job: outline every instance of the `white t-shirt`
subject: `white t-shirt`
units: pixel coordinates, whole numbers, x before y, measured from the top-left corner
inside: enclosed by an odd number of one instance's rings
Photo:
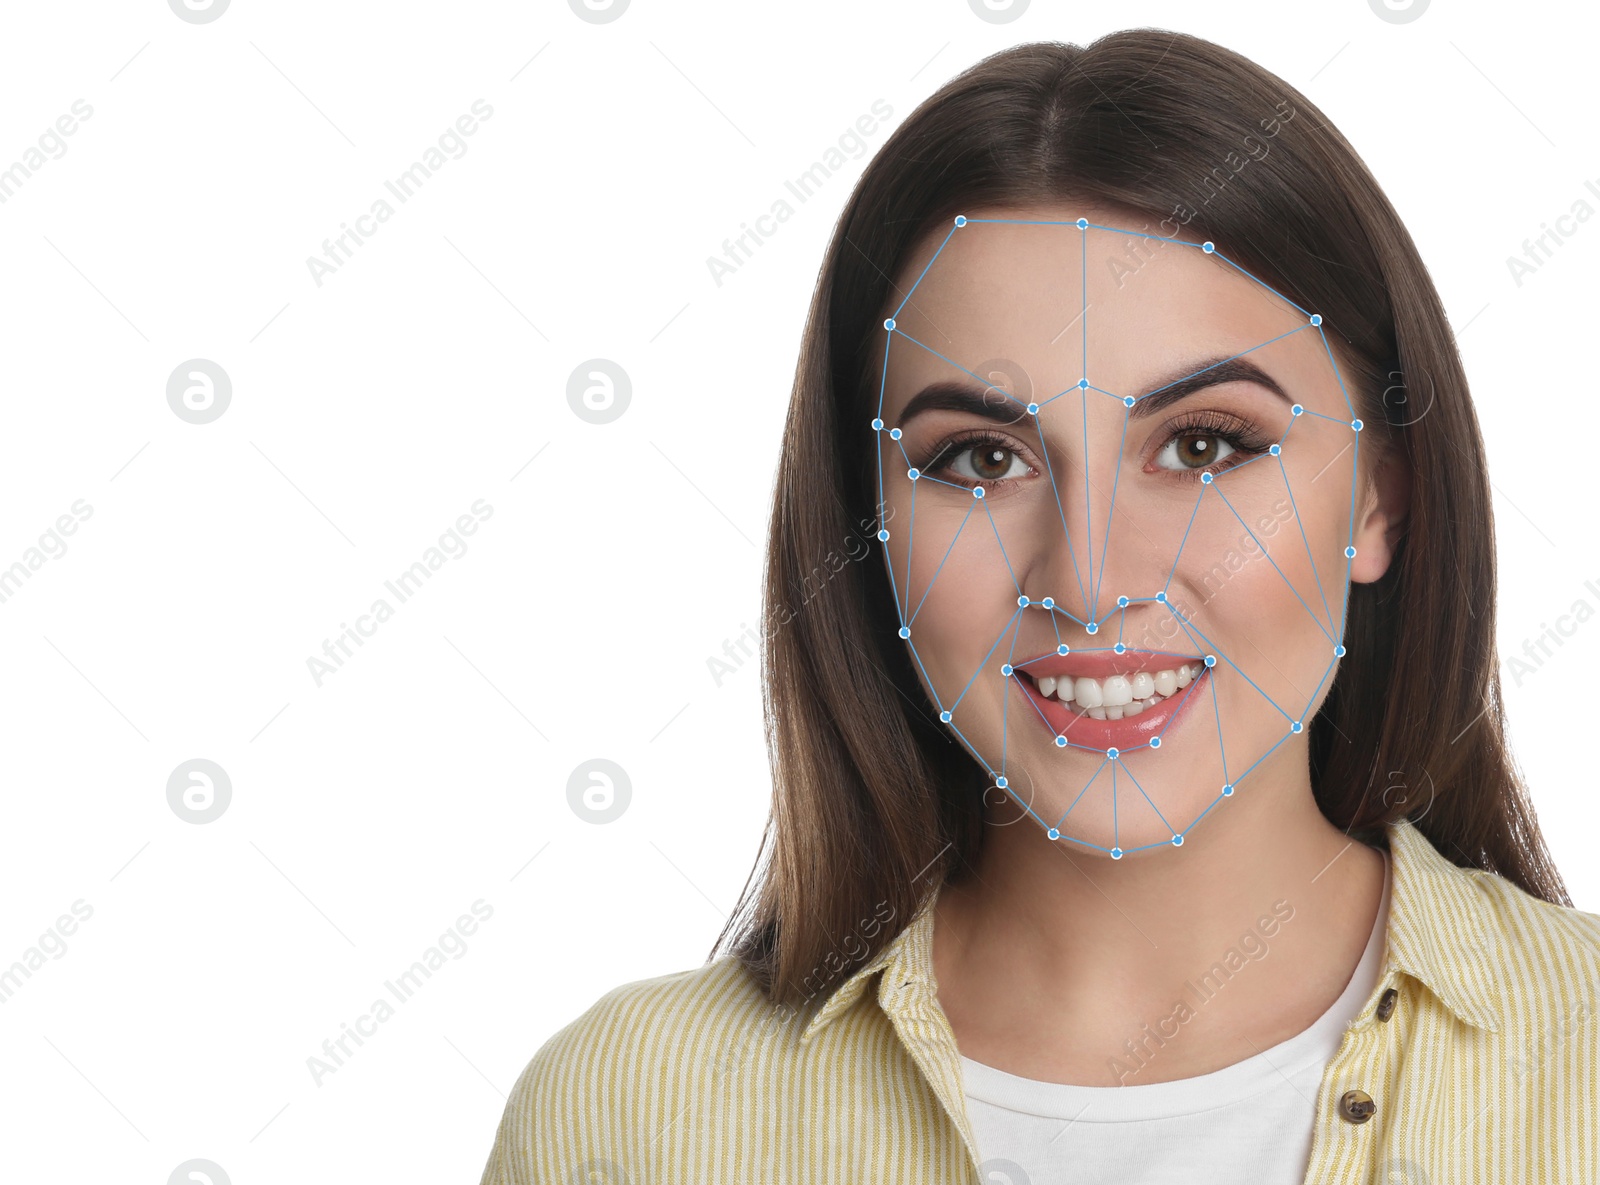
[[[1023,1078],[962,1057],[967,1105],[987,1185],[1096,1185],[1100,1182],[1197,1185],[1246,1181],[1253,1185],[1300,1185],[1308,1166],[1316,1097],[1324,1069],[1339,1048],[1348,1022],[1358,1013],[1377,984],[1383,960],[1391,881],[1388,852],[1383,852],[1385,871],[1381,904],[1361,959],[1342,995],[1307,1030],[1242,1061],[1204,1075],[1171,1081],[1103,1087],[1050,1083]]]

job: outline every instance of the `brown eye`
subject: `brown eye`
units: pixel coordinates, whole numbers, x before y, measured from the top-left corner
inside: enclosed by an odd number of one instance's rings
[[[1178,471],[1204,468],[1226,458],[1237,450],[1224,436],[1213,432],[1191,432],[1176,434],[1157,456],[1156,461],[1162,467]],[[1168,459],[1175,461],[1175,465],[1165,463]]]
[[[980,442],[960,449],[951,454],[948,464],[958,476],[973,482],[991,483],[1026,475],[1028,467],[1013,450],[994,442]]]
[[[1008,449],[991,445],[986,445],[973,450],[973,468],[982,480],[998,480],[1004,477],[1008,469],[1012,455]]]

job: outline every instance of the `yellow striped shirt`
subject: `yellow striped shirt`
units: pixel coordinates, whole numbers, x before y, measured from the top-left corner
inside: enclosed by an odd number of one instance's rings
[[[982,1179],[966,1108],[957,1044],[933,989],[933,895],[914,919],[816,1008],[797,1010],[771,1005],[731,955],[699,968],[618,986],[546,1041],[511,1090],[481,1185],[977,1185]],[[1593,1184],[1600,1181],[1600,916],[1541,902],[1502,877],[1450,864],[1410,822],[1387,827],[1393,878],[1381,979],[1348,1028],[1318,1087],[1307,1185]]]

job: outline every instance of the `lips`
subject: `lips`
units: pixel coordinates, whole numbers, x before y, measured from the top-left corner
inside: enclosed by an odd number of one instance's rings
[[[1142,652],[1121,655],[1101,654],[1054,656],[1014,668],[1014,678],[1043,726],[1049,729],[1053,738],[1064,738],[1067,746],[1102,751],[1112,748],[1124,751],[1145,746],[1158,747],[1166,735],[1189,715],[1189,706],[1197,689],[1208,688],[1212,668],[1202,665],[1202,673],[1174,695],[1132,717],[1115,720],[1098,720],[1080,713],[1056,699],[1043,696],[1034,681],[1034,673],[1097,677],[1160,669],[1163,664],[1196,660],[1180,655],[1159,655]]]
[[[1048,676],[1079,676],[1102,679],[1112,675],[1127,675],[1143,671],[1154,672],[1184,663],[1205,665],[1203,656],[1161,652],[1131,650],[1122,654],[1106,651],[1060,655],[1053,654],[1015,665],[1016,669],[1037,679]]]

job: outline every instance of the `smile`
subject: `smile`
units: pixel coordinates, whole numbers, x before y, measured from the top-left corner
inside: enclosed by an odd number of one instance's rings
[[[1042,659],[1028,666],[1033,669],[1014,668],[1018,683],[1044,725],[1071,744],[1094,749],[1133,748],[1151,742],[1181,717],[1196,688],[1203,684],[1211,671],[1201,659],[1172,662],[1172,656],[1129,655],[1123,659],[1079,657]],[[1061,671],[1067,663],[1079,668],[1100,666],[1100,673]]]

